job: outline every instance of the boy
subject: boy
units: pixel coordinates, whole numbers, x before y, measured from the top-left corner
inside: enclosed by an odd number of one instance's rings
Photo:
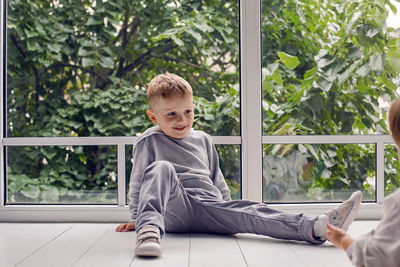
[[[362,194],[357,192],[341,205],[327,214],[316,216],[306,216],[302,214],[290,214],[271,209],[266,204],[243,200],[231,200],[229,190],[219,167],[218,155],[209,135],[192,129],[194,117],[192,88],[187,81],[176,75],[168,73],[156,76],[150,83],[147,90],[147,95],[150,107],[147,114],[151,121],[158,125],[145,131],[135,144],[133,152],[133,167],[131,175],[129,196],[130,202],[131,222],[117,226],[117,231],[128,231],[137,229],[136,256],[159,256],[161,252],[159,241],[165,232],[197,232],[221,234],[252,233],[271,236],[276,238],[307,241],[314,244],[319,244],[325,241],[326,224],[331,223],[346,230],[354,218],[360,205]]]
[[[346,251],[348,256],[354,265],[358,267],[364,266],[367,267],[396,267],[400,266],[400,189],[398,189],[384,200],[384,214],[382,219],[376,229],[356,240],[341,230],[331,225],[327,225],[327,237],[336,247],[341,248]],[[388,120],[389,128],[399,152],[400,146],[400,97],[390,107],[388,115]],[[400,153],[398,157],[400,161]]]

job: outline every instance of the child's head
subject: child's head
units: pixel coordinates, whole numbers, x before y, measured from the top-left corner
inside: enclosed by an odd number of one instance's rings
[[[193,95],[191,85],[185,80],[177,75],[169,73],[161,74],[152,79],[147,89],[147,97],[149,102],[150,108],[147,112],[148,117],[152,120],[153,123],[158,124],[162,131],[169,136],[177,139],[184,138],[189,132],[193,124],[194,117],[193,112]]]
[[[152,104],[153,100],[160,98],[168,98],[176,96],[180,96],[182,97],[187,96],[191,96],[193,95],[191,86],[186,80],[179,76],[175,74],[169,73],[163,73],[165,74],[160,74],[154,77],[150,82],[147,89],[147,98],[149,102],[150,107],[152,108]]]
[[[393,102],[389,110],[388,117],[388,121],[389,129],[398,148],[400,149],[400,98],[399,98]]]

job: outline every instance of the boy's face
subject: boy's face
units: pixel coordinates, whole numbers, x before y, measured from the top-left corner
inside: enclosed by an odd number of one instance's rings
[[[158,124],[160,128],[164,133],[173,138],[180,139],[186,137],[192,127],[194,119],[193,109],[194,107],[193,102],[193,98],[190,96],[174,96],[169,98],[159,98],[152,100],[151,109],[147,110],[147,116],[151,119],[153,123]]]

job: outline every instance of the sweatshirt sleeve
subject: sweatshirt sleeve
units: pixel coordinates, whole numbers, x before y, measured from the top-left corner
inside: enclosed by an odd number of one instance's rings
[[[347,250],[347,255],[355,266],[359,267],[363,266],[368,267],[388,267],[397,266],[400,262],[400,203],[395,203],[388,211],[375,230],[357,239]]]
[[[226,201],[230,201],[231,199],[229,187],[228,187],[219,165],[219,157],[216,149],[214,143],[213,145],[212,140],[210,136],[208,136],[208,138],[209,152],[208,150],[210,169],[211,177],[210,177],[214,184],[218,189],[221,193],[224,200]]]
[[[137,211],[139,195],[143,177],[144,172],[149,165],[152,161],[152,157],[147,146],[145,138],[141,140],[134,145],[132,156],[132,160],[133,164],[130,178],[128,198],[129,198],[129,210],[131,214],[131,220],[134,221],[136,220]]]

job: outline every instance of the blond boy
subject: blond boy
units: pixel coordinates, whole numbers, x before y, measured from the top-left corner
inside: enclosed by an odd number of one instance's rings
[[[222,234],[252,233],[284,239],[305,241],[315,244],[319,244],[325,241],[326,223],[332,223],[345,230],[353,220],[361,201],[362,192],[356,192],[345,202],[336,209],[319,216],[308,216],[301,214],[284,213],[270,208],[266,204],[244,200],[231,200],[229,189],[219,167],[218,155],[210,136],[203,132],[192,129],[194,118],[194,110],[192,89],[188,82],[175,74],[165,73],[155,77],[148,86],[147,95],[150,107],[146,114],[156,126],[146,130],[135,143],[133,153],[133,164],[129,191],[131,219],[129,223],[118,225],[117,231],[137,230],[136,255],[143,256],[161,256],[160,240],[165,232],[196,232]]]

